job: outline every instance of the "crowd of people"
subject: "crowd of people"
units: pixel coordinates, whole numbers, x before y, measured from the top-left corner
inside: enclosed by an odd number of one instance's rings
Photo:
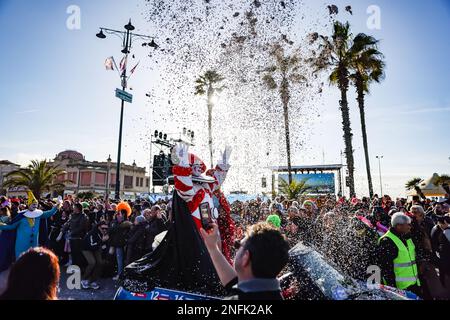
[[[369,278],[368,266],[378,266],[381,270],[383,284],[396,288],[413,292],[425,299],[450,299],[450,201],[447,193],[445,200],[440,201],[413,196],[409,201],[403,198],[393,199],[387,195],[380,197],[376,195],[371,199],[367,197],[361,199],[340,197],[336,198],[327,196],[311,199],[288,200],[281,196],[264,201],[260,198],[244,202],[235,202],[232,206],[232,213],[235,223],[235,234],[239,239],[248,226],[261,221],[265,221],[277,227],[287,238],[291,246],[301,242],[314,248],[321,253],[344,273],[355,279],[365,281]]]
[[[95,198],[87,201],[68,196],[63,201],[56,213],[46,220],[47,224],[45,241],[42,245],[51,250],[59,260],[60,265],[66,267],[73,265],[79,266],[82,272],[82,279],[81,284],[83,289],[99,289],[98,278],[103,277],[111,277],[117,282],[125,266],[153,250],[155,240],[160,241],[168,227],[168,222],[170,218],[166,201],[161,200],[155,203],[141,200],[116,202]],[[0,200],[1,205],[0,214],[0,221],[6,226],[8,222],[14,221],[19,212],[27,208],[26,199],[8,199],[3,196]],[[45,210],[52,208],[57,201],[48,199],[39,201],[39,207]]]
[[[246,202],[236,201],[231,206],[233,238],[237,245],[231,249],[237,272],[230,269],[229,259],[219,258],[216,249],[217,239],[202,230],[202,234],[215,266],[222,263],[229,275],[217,269],[224,285],[235,282],[236,274],[256,271],[261,273],[268,272],[274,279],[287,262],[287,247],[278,235],[282,235],[290,248],[300,242],[316,249],[343,272],[354,279],[367,280],[367,268],[372,265],[380,266],[383,284],[413,292],[425,299],[450,299],[450,201],[448,196],[441,202],[414,197],[409,201],[400,198],[395,200],[386,195],[380,197],[376,195],[371,199],[366,197],[361,199],[329,196],[316,198],[301,198],[289,201],[282,196],[263,201],[260,197]],[[25,270],[24,263],[44,257],[55,266],[53,271],[42,271],[47,277],[47,286],[33,298],[56,298],[56,294],[48,284],[57,282],[59,278],[59,266],[78,265],[82,271],[82,288],[92,290],[99,289],[98,278],[105,277],[119,278],[125,266],[154,250],[170,226],[172,213],[170,199],[160,200],[155,203],[142,200],[115,202],[98,198],[84,200],[69,196],[62,200],[56,211],[47,220],[46,249],[38,248],[31,249],[19,258],[12,268],[7,289],[1,298],[14,298],[21,289],[14,279]],[[247,234],[251,228],[256,235],[252,245],[258,247],[258,241],[269,243],[278,243],[280,248],[279,263],[270,272],[261,267],[245,268],[245,254],[239,251],[242,246],[241,239],[254,239]],[[3,196],[0,200],[0,231],[27,207],[25,199],[8,199]],[[39,200],[39,206],[43,211],[55,208],[56,200]],[[267,252],[261,249],[260,265],[267,264]],[[215,234],[219,234],[218,227],[214,225]],[[241,269],[237,268],[238,263],[242,264]]]

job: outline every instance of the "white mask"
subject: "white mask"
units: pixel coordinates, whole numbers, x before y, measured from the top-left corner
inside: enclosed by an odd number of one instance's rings
[[[192,167],[192,174],[195,176],[201,176],[202,172],[201,166],[197,164],[194,164]]]

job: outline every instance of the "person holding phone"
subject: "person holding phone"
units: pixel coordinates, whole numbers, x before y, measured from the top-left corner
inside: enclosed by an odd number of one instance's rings
[[[287,241],[280,231],[267,223],[262,222],[254,225],[248,228],[244,238],[238,243],[233,268],[228,262],[217,245],[220,239],[217,224],[212,224],[212,228],[208,231],[201,229],[201,233],[218,275],[223,286],[236,294],[227,298],[230,300],[283,300],[279,281],[277,277],[288,262],[289,258],[289,245]]]

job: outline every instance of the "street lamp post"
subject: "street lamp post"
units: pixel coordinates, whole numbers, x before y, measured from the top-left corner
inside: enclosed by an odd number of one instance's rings
[[[157,49],[158,47],[154,40],[154,37],[132,33],[131,31],[135,30],[135,28],[131,23],[131,18],[127,25],[124,26],[126,31],[119,31],[111,29],[105,28],[100,28],[100,32],[96,36],[101,39],[105,39],[106,37],[105,33],[110,34],[116,35],[120,37],[123,43],[122,44],[123,49],[121,51],[125,56],[125,61],[127,61],[128,55],[132,46],[133,40],[135,38],[139,38],[143,40],[148,40],[152,39],[150,43],[144,43],[143,46],[149,46]],[[115,199],[120,201],[120,173],[121,157],[122,135],[123,127],[124,105],[125,102],[122,98],[121,103],[121,110],[119,132],[118,152],[116,172]],[[127,66],[125,62],[121,76],[121,85],[124,92],[127,87]]]
[[[378,158],[379,168],[379,172],[380,186],[381,192],[380,197],[383,197],[383,190],[382,183],[381,166],[381,159],[383,159],[383,156],[376,156],[377,160]]]

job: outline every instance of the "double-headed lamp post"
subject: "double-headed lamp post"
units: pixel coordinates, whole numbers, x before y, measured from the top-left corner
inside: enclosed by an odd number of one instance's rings
[[[380,186],[381,192],[380,197],[383,197],[383,188],[382,183],[381,166],[381,159],[383,159],[383,156],[376,156],[377,160],[378,158],[379,168],[379,172]]]
[[[96,36],[101,39],[105,39],[106,37],[105,33],[115,35],[119,37],[122,41],[122,48],[121,52],[125,55],[125,61],[126,61],[133,43],[134,39],[151,40],[151,43],[144,43],[143,46],[147,46],[152,47],[156,50],[158,47],[154,40],[154,37],[132,33],[136,29],[132,24],[130,19],[129,23],[124,26],[125,31],[121,31],[105,28],[100,28],[100,32]],[[121,156],[122,134],[123,125],[124,105],[124,100],[121,101],[121,106],[120,127],[119,131],[118,154],[116,172],[115,197],[116,200],[120,200],[120,172]],[[127,67],[125,62],[121,76],[121,85],[124,92],[127,87]]]

